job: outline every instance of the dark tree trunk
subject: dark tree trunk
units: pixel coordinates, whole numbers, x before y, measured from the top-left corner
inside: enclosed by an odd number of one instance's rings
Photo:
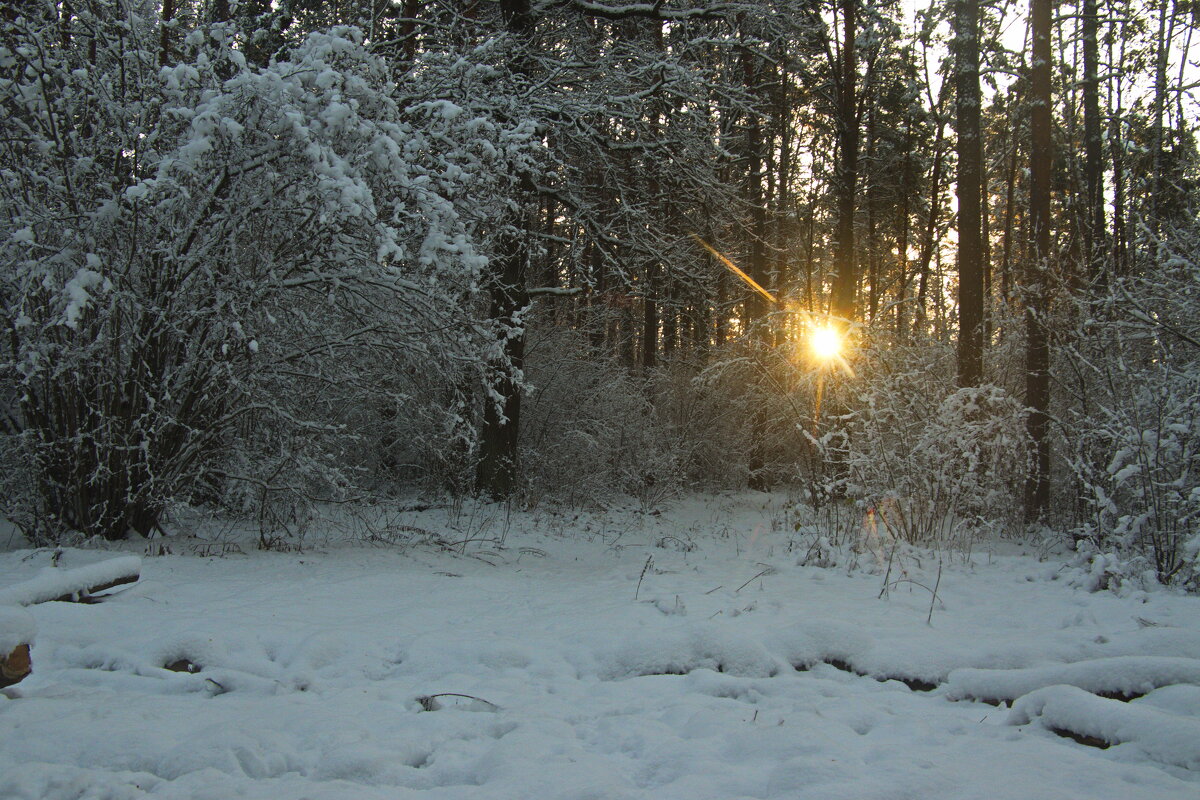
[[[843,39],[838,90],[837,132],[839,157],[836,172],[837,212],[838,216],[834,259],[836,272],[833,282],[832,312],[835,316],[848,321],[853,317],[855,310],[855,296],[857,283],[854,228],[856,204],[855,192],[857,180],[859,139],[856,89],[857,71],[856,48],[856,0],[842,0]]]
[[[520,316],[530,302],[526,281],[530,255],[529,232],[534,223],[529,207],[532,188],[528,179],[521,179],[520,184],[521,203],[527,208],[521,219],[514,220],[514,231],[500,247],[490,279],[490,317],[498,327],[502,356],[489,365],[487,389],[485,393],[476,486],[479,491],[497,499],[509,497],[518,486],[518,452],[522,388],[518,378],[523,367],[526,332]],[[501,8],[509,33],[517,38],[523,53],[512,66],[517,76],[528,74],[528,55],[534,26],[529,0],[502,0]]]
[[[1030,409],[1028,429],[1034,451],[1031,467],[1025,486],[1025,517],[1027,522],[1035,522],[1044,515],[1049,503],[1049,471],[1048,414],[1050,394],[1049,373],[1049,336],[1046,317],[1049,304],[1049,261],[1051,257],[1051,174],[1053,158],[1051,92],[1051,34],[1052,0],[1031,0],[1030,11],[1032,58],[1030,78],[1031,130],[1030,186],[1030,220],[1032,247],[1028,260],[1024,290],[1026,295],[1026,404]]]
[[[646,281],[643,302],[642,366],[648,370],[654,368],[657,363],[658,337],[659,327],[659,311],[656,294],[659,290],[657,272],[657,265],[652,261],[647,264],[645,277]]]
[[[980,133],[979,37],[979,0],[957,0],[955,21],[956,89],[958,140],[958,177],[957,181],[958,213],[959,327],[957,354],[959,386],[978,386],[982,379],[983,323],[983,258],[981,192],[982,159]]]
[[[524,362],[525,333],[517,316],[530,303],[524,279],[527,267],[527,252],[523,243],[512,241],[510,251],[502,257],[491,292],[490,318],[501,326],[500,335],[504,337],[503,358],[489,367],[489,388],[494,395],[485,397],[476,488],[496,499],[507,497],[517,488],[518,468],[518,440],[521,406],[521,387],[517,378]]]
[[[896,314],[895,323],[897,337],[901,342],[907,338],[906,310],[909,276],[909,258],[908,251],[911,225],[910,216],[910,200],[915,183],[912,165],[912,149],[914,138],[912,118],[908,118],[907,122],[904,153],[901,170],[900,195],[900,203],[897,219],[897,267],[898,273],[895,309]]]
[[[1089,281],[1098,288],[1104,277],[1104,261],[1102,241],[1105,224],[1103,188],[1103,158],[1102,127],[1099,100],[1099,80],[1098,17],[1097,0],[1083,0],[1082,19],[1084,76],[1083,86],[1085,199],[1083,213],[1083,243]]]
[[[1019,161],[1019,152],[1018,137],[1014,134],[1009,142],[1010,153],[1006,183],[1003,242],[1000,263],[1000,299],[1006,312],[1004,316],[1008,320],[1008,310],[1012,301],[1013,289],[1012,263],[1013,257],[1014,231],[1017,213],[1016,202],[1016,191]],[[1006,332],[1004,328],[1001,335]]]
[[[403,43],[402,48],[402,56],[405,63],[410,64],[415,60],[419,46],[419,37],[416,31],[416,19],[420,9],[420,3],[416,0],[405,0],[403,7],[403,19],[400,29],[400,38]]]
[[[170,64],[171,58],[171,38],[170,24],[174,17],[176,9],[176,0],[163,0],[161,6],[161,14],[159,50],[159,66],[166,66]]]
[[[1156,61],[1154,87],[1152,135],[1152,167],[1149,179],[1149,226],[1157,233],[1161,221],[1162,199],[1161,194],[1164,188],[1162,172],[1164,164],[1165,132],[1164,118],[1168,99],[1167,74],[1170,44],[1173,35],[1174,15],[1169,13],[1175,0],[1161,0],[1158,30],[1156,41]]]
[[[1121,81],[1109,81],[1107,103],[1110,110],[1109,145],[1112,160],[1113,186],[1113,218],[1111,231],[1112,243],[1111,256],[1114,276],[1123,276],[1127,270],[1128,249],[1130,238],[1127,222],[1126,201],[1125,137],[1122,128],[1121,110],[1124,106]],[[1125,63],[1127,49],[1127,22],[1114,20],[1114,36],[1107,39],[1109,65]],[[1115,17],[1116,10],[1110,1],[1106,10],[1109,15]]]
[[[1114,200],[1112,233],[1113,237],[1112,256],[1114,273],[1119,276],[1127,272],[1129,238],[1126,221],[1126,183],[1124,153],[1120,116],[1114,113],[1110,126],[1110,147],[1113,166],[1113,194]]]
[[[880,194],[879,180],[872,177],[867,192],[867,252],[866,257],[868,278],[867,283],[868,294],[866,319],[873,325],[876,321],[879,303],[880,265],[877,223]],[[877,138],[875,105],[873,103],[868,113],[866,158],[870,168],[868,174],[875,175],[874,166],[876,155]]]
[[[749,159],[748,196],[752,205],[752,225],[750,233],[750,253],[747,272],[760,286],[766,283],[766,253],[767,215],[763,186],[763,177],[765,170],[764,137],[757,116],[751,123],[747,146]],[[766,468],[765,446],[768,437],[762,409],[756,405],[751,416],[751,444],[747,456],[749,476],[748,485],[752,490],[767,491],[771,485]],[[745,301],[745,327],[751,334],[754,341],[769,344],[771,337],[766,316],[768,309],[762,297],[756,292],[750,291]],[[747,85],[754,85],[757,81],[757,73],[747,69]]]
[[[914,335],[919,337],[925,335],[927,324],[927,304],[929,279],[936,243],[936,236],[939,216],[942,175],[944,167],[945,153],[943,146],[944,120],[940,120],[934,142],[935,152],[931,175],[928,217],[917,268],[919,279],[914,318]]]
[[[678,310],[675,300],[675,292],[673,287],[668,287],[666,301],[660,309],[662,328],[662,354],[665,361],[669,362],[673,355],[679,343],[678,331],[679,327]]]

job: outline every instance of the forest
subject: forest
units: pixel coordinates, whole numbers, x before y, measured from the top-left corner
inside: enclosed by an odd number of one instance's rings
[[[484,497],[528,510],[549,502],[594,509],[620,496],[650,508],[690,491],[789,489],[830,542],[846,541],[871,514],[909,544],[951,548],[990,536],[1038,529],[1124,574],[1200,589],[1200,155],[1197,151],[1200,3],[1183,0],[864,2],[860,0],[8,0],[0,9],[0,512],[34,546],[155,536],[181,508],[252,520],[264,543],[285,542],[312,515],[417,497]]]
[[[1185,0],[0,0],[0,797],[4,800],[966,800],[1180,800],[1200,787],[1200,150],[1200,1]]]

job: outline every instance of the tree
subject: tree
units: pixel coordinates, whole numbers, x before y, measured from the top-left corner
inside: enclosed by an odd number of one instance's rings
[[[980,132],[979,37],[979,0],[956,0],[954,26],[958,160],[957,194],[958,200],[958,272],[959,296],[958,382],[961,387],[978,386],[982,379],[984,312],[984,258],[982,236],[981,189],[982,155]]]
[[[857,53],[856,28],[857,0],[841,0],[842,36],[840,70],[837,74],[837,115],[836,119],[838,160],[836,177],[837,209],[836,250],[834,257],[836,273],[833,286],[832,311],[835,316],[848,321],[854,317],[857,276],[855,250],[855,218],[859,147],[859,112],[856,94],[857,72]]]
[[[515,215],[510,215],[495,251],[487,283],[490,296],[489,316],[496,329],[497,353],[489,362],[480,436],[480,451],[477,476],[477,489],[495,498],[506,498],[516,489],[522,389],[521,380],[526,334],[522,317],[529,304],[527,277],[531,255],[532,198],[533,180],[527,173],[514,176],[520,192],[515,202]],[[501,13],[513,46],[512,77],[519,83],[529,80],[535,24],[529,0],[502,0]]]
[[[1084,198],[1082,216],[1085,273],[1092,284],[1097,286],[1103,282],[1106,262],[1102,245],[1105,227],[1103,143],[1102,136],[1102,120],[1100,108],[1099,25],[1098,0],[1083,0],[1081,27],[1084,75],[1082,84],[1084,124]]]
[[[1053,157],[1053,127],[1051,81],[1052,55],[1051,47],[1052,7],[1050,0],[1030,0],[1031,58],[1029,84],[1031,142],[1029,203],[1030,207],[1031,249],[1025,270],[1026,392],[1025,402],[1030,409],[1028,428],[1034,452],[1030,472],[1025,489],[1026,522],[1034,522],[1043,515],[1049,503],[1050,475],[1049,441],[1050,361],[1048,314],[1049,310],[1051,243],[1051,189]]]

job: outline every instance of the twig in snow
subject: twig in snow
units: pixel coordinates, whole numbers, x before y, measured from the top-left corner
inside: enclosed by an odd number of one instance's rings
[[[940,602],[942,608],[945,608],[945,603],[938,598],[935,590],[920,582],[909,578],[900,578],[888,585],[888,589],[905,583],[917,586],[931,592],[933,596],[933,601]]]
[[[744,588],[750,583],[756,579],[773,572],[772,568],[768,567],[753,576],[735,590],[735,594],[739,593]]]
[[[640,575],[635,592],[635,601],[637,600],[640,592],[640,587],[643,581],[645,575],[652,565],[652,556],[648,556]]]
[[[931,625],[931,620],[935,601],[937,600],[937,592],[940,585],[940,580],[942,572],[942,565],[940,561],[937,576],[931,598],[931,602],[929,612],[927,618],[927,625]]]
[[[501,708],[496,704],[482,698],[466,694],[445,692],[416,698],[423,710],[428,711],[438,710],[441,706],[435,701],[440,697],[455,697],[467,699],[476,702],[484,704],[494,710],[498,710]]]
[[[889,585],[888,581],[892,568],[893,561],[896,548],[896,540],[893,540],[892,546],[889,552],[888,565],[885,574],[882,587],[877,599],[880,599],[884,597],[888,590]]]

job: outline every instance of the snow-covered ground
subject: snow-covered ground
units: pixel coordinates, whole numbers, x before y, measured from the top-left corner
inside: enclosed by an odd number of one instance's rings
[[[183,538],[130,545],[117,552],[89,549],[63,552],[58,569],[71,569],[130,554],[143,555],[140,582],[98,604],[48,602],[7,610],[0,622],[25,632],[36,623],[32,675],[0,697],[0,798],[122,800],[141,798],[357,799],[460,798],[564,800],[794,798],[1131,798],[1200,797],[1200,599],[1167,592],[1088,593],[1086,573],[1010,543],[944,559],[906,550],[892,558],[888,592],[880,599],[887,567],[868,554],[829,567],[801,566],[812,540],[794,531],[777,497],[741,495],[684,500],[656,516],[633,512],[436,510],[393,517],[390,544],[311,534],[303,552],[262,552]],[[0,590],[27,581],[47,583],[50,551],[0,552]],[[446,551],[436,538],[468,544]]]

